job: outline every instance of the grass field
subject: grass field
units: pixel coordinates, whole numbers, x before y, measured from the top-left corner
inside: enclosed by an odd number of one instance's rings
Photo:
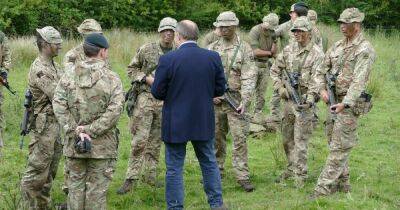
[[[251,193],[244,193],[235,182],[231,162],[231,142],[229,142],[226,176],[223,180],[224,202],[232,209],[371,209],[400,209],[400,203],[400,96],[399,92],[400,88],[400,32],[389,35],[379,32],[368,33],[367,37],[376,49],[377,57],[368,89],[374,96],[374,106],[371,112],[359,120],[359,145],[352,151],[350,160],[352,191],[349,195],[341,193],[314,201],[306,199],[312,191],[323,166],[328,153],[327,145],[322,122],[325,117],[325,106],[320,104],[320,119],[322,119],[309,144],[309,178],[304,189],[298,190],[290,180],[284,184],[275,184],[274,180],[284,168],[286,163],[279,134],[267,134],[259,139],[248,138],[251,178],[257,189]],[[18,149],[19,135],[19,125],[23,111],[22,107],[24,90],[26,86],[29,67],[36,55],[33,37],[11,38],[14,66],[9,78],[11,86],[18,91],[18,96],[13,96],[3,90],[5,101],[2,109],[6,117],[5,146],[2,151],[3,155],[0,160],[0,209],[15,209],[20,201],[19,181],[25,167],[29,137],[25,137],[25,146],[23,150]],[[121,135],[118,163],[108,194],[108,209],[165,209],[164,188],[154,189],[142,183],[132,192],[123,196],[117,196],[115,192],[123,182],[130,150],[130,135],[127,128],[128,120],[125,112],[119,123]],[[139,46],[157,38],[157,34],[138,33],[127,30],[113,30],[105,33],[111,42],[110,59],[114,71],[118,72],[123,81],[126,90],[129,83],[125,69]],[[192,148],[189,145],[184,173],[186,196],[185,205],[186,209],[208,209],[205,195],[200,184],[201,174]],[[66,197],[61,190],[63,162],[59,166],[58,174],[52,189],[53,203],[65,202]],[[336,27],[322,27],[322,32],[328,39],[328,46],[342,37]],[[74,40],[66,40],[63,45],[63,51],[56,61],[60,61],[64,53],[80,41]],[[158,179],[163,180],[165,169],[162,152],[158,172]],[[267,96],[268,100],[272,90],[269,87]],[[268,112],[267,106],[264,112]]]

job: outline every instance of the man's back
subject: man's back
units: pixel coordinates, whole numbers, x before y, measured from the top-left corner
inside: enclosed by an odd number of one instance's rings
[[[205,141],[214,138],[214,116],[213,103],[212,98],[223,95],[225,88],[225,81],[222,64],[219,55],[214,52],[200,48],[194,43],[185,43],[177,50],[161,57],[159,66],[156,72],[156,78],[152,87],[152,93],[158,99],[164,100],[163,114],[162,135],[164,141],[169,142],[185,142],[189,140],[201,140]]]

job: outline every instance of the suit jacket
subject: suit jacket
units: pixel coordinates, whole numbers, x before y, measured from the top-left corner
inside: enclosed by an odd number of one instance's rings
[[[189,42],[182,45],[176,50],[168,53],[160,57],[159,64],[156,70],[154,82],[151,89],[151,92],[155,98],[164,101],[162,113],[162,140],[169,143],[181,143],[189,141],[207,141],[215,138],[215,124],[213,98],[224,94],[226,84],[222,62],[218,53],[198,47],[196,43]]]

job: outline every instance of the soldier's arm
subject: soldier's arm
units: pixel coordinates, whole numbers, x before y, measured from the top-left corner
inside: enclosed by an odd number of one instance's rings
[[[67,134],[71,132],[74,132],[77,126],[78,126],[69,110],[68,101],[67,102],[68,96],[68,83],[66,77],[64,77],[58,84],[55,91],[54,96],[52,103],[54,113],[60,125],[65,133]]]
[[[8,71],[11,69],[11,52],[8,39],[6,38],[8,37],[4,37],[2,45],[3,45],[3,55],[1,67]]]
[[[50,100],[50,101],[53,99],[55,90],[57,86],[58,82],[58,80],[54,79],[55,75],[51,75],[51,73],[45,70],[41,70],[44,68],[47,68],[39,65],[38,66],[34,66],[35,82],[36,87],[40,89]]]
[[[63,60],[63,65],[64,69],[68,69],[72,67],[75,63],[76,61],[76,57],[77,59],[75,50],[76,49],[72,49],[66,53]]]
[[[282,69],[286,67],[284,59],[284,55],[282,51],[277,57],[275,60],[275,61],[270,70],[270,75],[273,82],[273,85],[274,89],[278,89],[278,88],[282,87]]]
[[[366,90],[366,87],[371,69],[373,64],[375,60],[375,54],[374,50],[370,47],[366,46],[356,58],[357,60],[354,71],[353,75],[353,79],[352,83],[351,83],[346,95],[341,103],[347,104],[352,107],[355,103],[356,99],[360,97],[361,93]]]
[[[247,106],[250,101],[252,95],[254,91],[256,82],[256,76],[257,72],[253,57],[253,53],[250,46],[246,43],[242,43],[243,48],[243,52],[242,54],[243,58],[243,62],[241,70],[241,92],[242,104],[246,106]]]
[[[318,72],[320,68],[321,70],[324,60],[324,55],[321,49],[321,52],[315,55],[317,56],[312,66],[311,74],[311,78],[309,86],[307,93],[307,102],[312,103],[314,103],[319,97],[319,92],[315,90],[315,88],[317,85],[313,83],[317,82],[316,76],[317,74],[317,70]]]
[[[127,71],[128,76],[131,80],[132,81],[141,81],[146,74],[141,70],[144,63],[144,50],[143,48],[139,48],[139,49],[128,66]]]
[[[121,80],[117,76],[113,76],[111,81],[112,83],[112,88],[111,92],[112,94],[110,98],[105,112],[97,119],[90,124],[84,126],[84,132],[94,138],[103,134],[114,127],[117,123],[120,116],[123,110],[124,98],[123,90]]]

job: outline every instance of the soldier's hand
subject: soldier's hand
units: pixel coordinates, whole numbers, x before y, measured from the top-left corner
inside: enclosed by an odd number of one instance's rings
[[[329,101],[329,96],[327,91],[326,90],[322,90],[320,93],[320,95],[322,99],[325,103],[328,103]]]
[[[80,135],[79,134],[84,132],[84,126],[77,126],[77,128],[75,130],[76,135]]]
[[[146,76],[145,79],[146,85],[147,83],[150,87],[154,82],[154,78],[150,75],[148,76]]]
[[[85,138],[89,140],[90,142],[91,140],[91,138],[88,134],[84,133],[80,133],[79,136],[81,141],[84,141],[85,139]]]
[[[339,113],[343,111],[345,107],[346,106],[342,103],[337,103],[339,104],[332,105],[330,108],[330,110],[335,111],[337,113]]]
[[[241,103],[237,109],[237,112],[242,115],[242,113],[243,115],[245,111],[245,107],[243,103]]]
[[[222,97],[217,97],[213,98],[214,105],[215,103],[216,105],[221,103],[223,99]]]
[[[281,98],[284,99],[289,99],[289,95],[286,89],[287,88],[281,87],[278,89],[278,92]]]

